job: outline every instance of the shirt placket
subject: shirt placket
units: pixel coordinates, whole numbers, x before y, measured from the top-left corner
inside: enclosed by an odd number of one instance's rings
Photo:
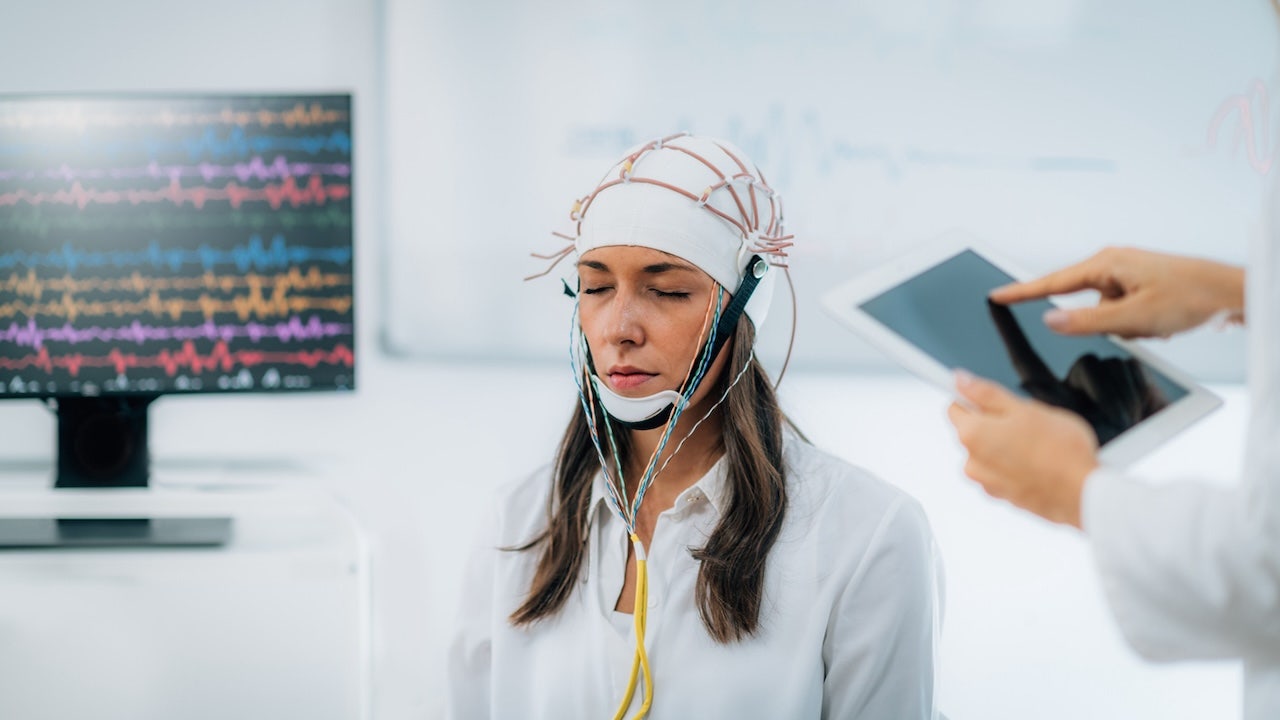
[[[674,573],[680,564],[681,553],[687,553],[691,523],[691,513],[704,499],[702,491],[695,486],[682,493],[672,508],[660,514],[656,522],[647,565],[649,589],[648,612],[646,627],[646,647],[652,651],[656,646],[667,615],[674,611],[673,599],[670,595],[670,584]]]
[[[605,639],[610,695],[620,700],[626,688],[635,650],[634,630],[619,634],[613,619],[618,592],[625,577],[626,557],[629,539],[622,523],[610,510],[601,508],[598,520],[594,545],[596,552],[589,574],[593,587],[589,589],[596,602],[595,613],[601,636]]]

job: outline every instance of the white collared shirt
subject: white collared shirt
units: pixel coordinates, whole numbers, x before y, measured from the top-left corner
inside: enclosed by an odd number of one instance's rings
[[[1270,236],[1255,244],[1247,278],[1247,321],[1250,329],[1249,384],[1251,411],[1243,481],[1238,487],[1221,487],[1189,482],[1152,485],[1105,467],[1094,472],[1087,481],[1082,501],[1083,528],[1089,536],[1106,595],[1124,635],[1140,654],[1155,660],[1243,658],[1245,673],[1243,713],[1246,720],[1280,719],[1280,181],[1273,186]]]
[[[704,545],[727,502],[723,459],[658,517],[648,555],[649,601],[646,644],[655,684],[650,719],[853,718],[908,720],[935,717],[935,682],[940,619],[940,571],[931,530],[918,503],[898,489],[789,435],[786,440],[789,504],[782,531],[768,558],[760,630],[747,640],[723,645],[711,639],[701,621],[693,593],[699,565],[688,549]],[[605,503],[603,480],[598,474],[593,489],[588,542],[582,579],[560,613],[529,628],[514,628],[507,619],[527,595],[538,553],[496,550],[525,543],[544,527],[552,474],[547,469],[504,489],[473,553],[466,576],[449,666],[449,718],[522,718],[556,720],[612,718],[624,694],[635,649],[631,615],[614,611],[624,580],[628,538],[623,524]],[[640,707],[640,690],[627,716]]]

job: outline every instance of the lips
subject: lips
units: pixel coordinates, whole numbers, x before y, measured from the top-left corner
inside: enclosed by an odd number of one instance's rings
[[[629,366],[613,366],[607,373],[608,383],[616,390],[622,391],[635,388],[640,386],[657,376],[656,373],[651,373]]]

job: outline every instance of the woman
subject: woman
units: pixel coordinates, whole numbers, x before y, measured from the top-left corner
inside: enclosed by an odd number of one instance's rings
[[[553,466],[502,490],[470,563],[450,665],[450,716],[510,718],[933,718],[939,604],[932,534],[919,506],[901,491],[805,443],[780,410],[770,380],[754,355],[755,327],[764,320],[777,267],[791,242],[783,233],[779,199],[741,152],[722,142],[680,135],[649,143],[626,157],[594,191],[574,205],[575,234],[557,259],[576,252],[578,276],[571,356],[581,396]]]

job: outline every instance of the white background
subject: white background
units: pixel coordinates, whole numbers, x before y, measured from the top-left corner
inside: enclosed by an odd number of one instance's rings
[[[463,560],[455,554],[488,490],[547,461],[574,398],[568,374],[557,364],[567,306],[554,285],[519,283],[536,266],[523,253],[553,247],[549,233],[625,144],[676,128],[722,135],[743,145],[786,196],[790,226],[801,237],[794,259],[803,304],[796,372],[782,388],[783,403],[816,443],[877,472],[922,499],[943,548],[949,587],[942,674],[944,709],[954,720],[1093,717],[1218,719],[1238,712],[1237,672],[1230,665],[1147,666],[1129,653],[1110,621],[1082,540],[991,502],[960,477],[960,454],[942,417],[945,398],[907,377],[874,374],[884,361],[813,310],[820,290],[941,230],[961,227],[1036,271],[1111,243],[1136,243],[1239,261],[1259,227],[1272,121],[1253,97],[1255,163],[1244,141],[1232,150],[1239,115],[1228,117],[1212,150],[1207,137],[1215,112],[1257,80],[1274,89],[1277,28],[1264,0],[1231,0],[1174,9],[1157,2],[958,2],[770,3],[540,3],[295,0],[206,3],[0,0],[0,91],[148,90],[351,91],[355,94],[358,391],[346,396],[167,398],[153,409],[153,450],[158,468],[206,464],[235,469],[298,463],[324,468],[329,489],[353,509],[369,536],[373,554],[375,718],[436,717],[440,711],[444,646]],[[1237,470],[1245,406],[1237,387],[1222,384],[1228,407],[1139,468],[1152,474],[1199,473],[1229,481]],[[27,472],[53,457],[53,418],[34,401],[0,402],[0,469]],[[1164,349],[1202,377],[1238,381],[1244,334],[1202,335]]]
[[[386,338],[393,351],[444,358],[563,358],[563,297],[555,279],[526,284],[516,281],[546,265],[527,256],[563,246],[549,232],[567,229],[568,210],[631,145],[680,130],[722,137],[745,149],[784,198],[800,304],[797,368],[884,367],[884,360],[817,310],[820,293],[855,273],[951,229],[965,230],[1033,272],[1075,260],[1107,244],[1135,244],[1243,261],[1248,239],[1260,229],[1261,168],[1270,161],[1269,120],[1252,88],[1255,81],[1275,86],[1276,23],[1265,0],[1200,3],[979,0],[922,0],[782,3],[753,0],[515,3],[484,0],[464,3],[389,2],[388,51],[388,243],[395,261],[388,276]],[[1190,341],[1171,349],[1180,364],[1210,377],[1239,380],[1241,368],[1221,344]],[[765,354],[778,357],[787,323],[774,323]],[[1240,95],[1250,95],[1248,119],[1236,112],[1214,119]]]

